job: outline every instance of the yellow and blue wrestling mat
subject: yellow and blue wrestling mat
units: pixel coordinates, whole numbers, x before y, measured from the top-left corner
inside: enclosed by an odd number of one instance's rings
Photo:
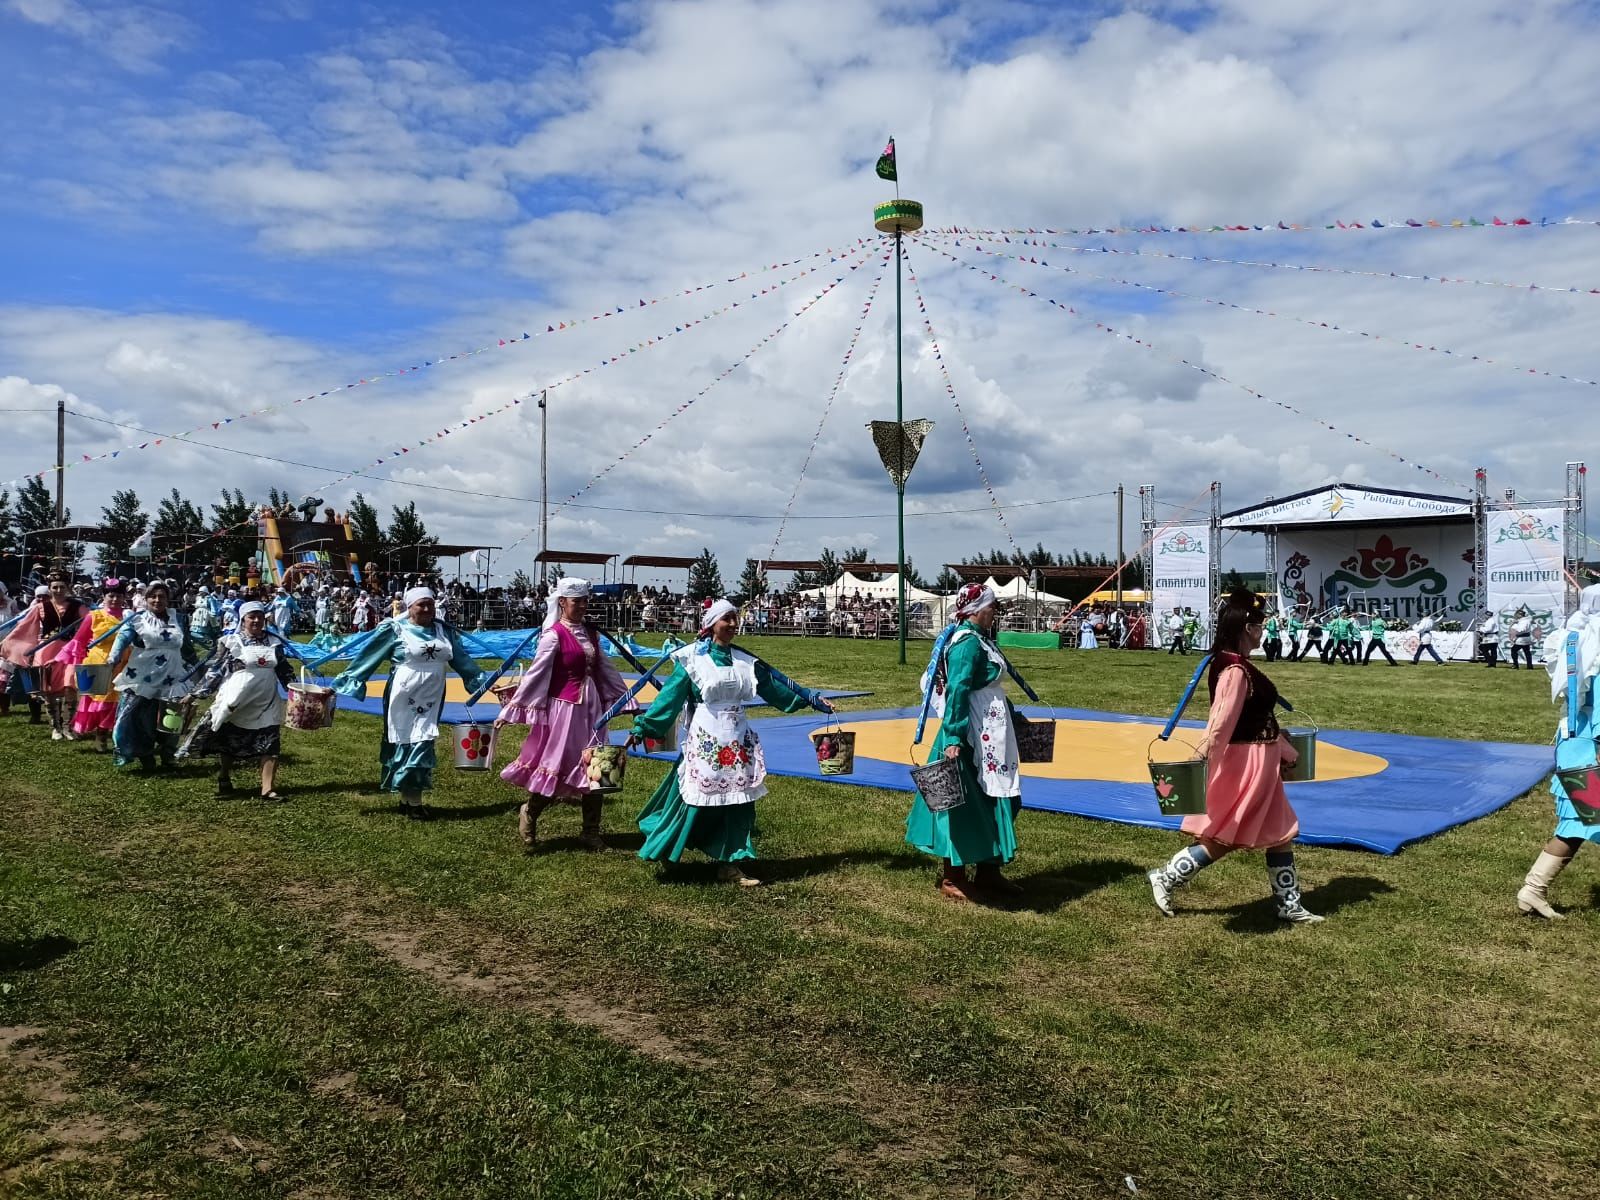
[[[1301,822],[1301,843],[1355,846],[1391,855],[1407,844],[1494,812],[1537,784],[1552,771],[1552,754],[1546,746],[1461,741],[1353,731],[1323,731],[1319,737],[1315,780],[1285,785]],[[1164,721],[1089,710],[1029,707],[1022,710],[1030,719],[1055,719],[1057,730],[1053,762],[1022,765],[1024,807],[1144,826],[1176,829],[1181,818],[1160,815],[1147,770],[1147,751]],[[911,747],[919,710],[908,708],[844,714],[840,727],[856,732],[854,775],[821,776],[809,734],[824,727],[816,714],[760,720],[756,727],[763,741],[768,772],[840,784],[913,791],[907,767],[924,761],[938,724],[930,720],[921,746]],[[1173,741],[1196,741],[1203,724],[1183,721]],[[1159,747],[1158,758],[1175,757],[1176,744]]]

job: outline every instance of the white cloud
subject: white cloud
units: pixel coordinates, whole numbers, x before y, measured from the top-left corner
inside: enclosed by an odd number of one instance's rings
[[[171,12],[151,5],[131,3],[85,3],[78,0],[7,0],[7,10],[23,20],[70,37],[83,47],[107,57],[129,71],[141,73],[157,70],[161,58],[188,40],[192,29],[187,21]]]

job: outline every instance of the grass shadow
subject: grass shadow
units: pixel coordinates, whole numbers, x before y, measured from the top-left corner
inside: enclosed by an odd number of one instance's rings
[[[1013,881],[1024,889],[1024,894],[1001,907],[1044,914],[1054,912],[1099,890],[1130,877],[1144,874],[1144,868],[1127,860],[1098,859],[1074,864],[1067,868],[1035,872],[1029,875],[1014,877]]]
[[[40,969],[75,951],[79,945],[77,941],[66,936],[53,934],[40,937],[0,941],[0,972]]]
[[[856,851],[805,856],[783,859],[760,859],[743,861],[737,864],[744,871],[766,884],[790,882],[833,872],[846,865],[877,865],[893,870],[925,870],[928,861],[916,855],[894,852],[864,852]],[[697,862],[659,863],[658,879],[664,884],[693,885],[716,883],[720,862]]]
[[[1312,912],[1325,917],[1331,917],[1346,908],[1369,901],[1379,895],[1395,891],[1394,886],[1375,877],[1353,875],[1338,877],[1302,893],[1303,904]],[[1274,898],[1269,894],[1262,898],[1246,902],[1221,910],[1231,914],[1225,926],[1230,932],[1263,934],[1284,930],[1291,926],[1276,916]]]

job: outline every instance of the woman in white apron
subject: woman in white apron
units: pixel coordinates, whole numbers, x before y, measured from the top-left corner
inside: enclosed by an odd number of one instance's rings
[[[332,684],[339,693],[356,698],[366,696],[366,681],[384,665],[391,667],[383,698],[384,733],[380,749],[382,790],[400,793],[402,809],[410,819],[426,820],[432,815],[422,804],[422,793],[431,787],[448,669],[456,670],[470,691],[478,690],[487,676],[462,645],[455,628],[435,619],[435,595],[428,587],[412,587],[404,596],[405,615],[389,619],[378,627],[359,656]]]
[[[759,737],[747,719],[746,708],[761,698],[782,714],[810,707],[829,714],[833,707],[814,692],[785,679],[760,660],[731,645],[737,625],[737,608],[728,600],[719,600],[703,613],[699,640],[672,655],[676,668],[649,709],[635,719],[632,737],[663,740],[686,705],[694,704],[675,771],[668,774],[638,818],[645,839],[638,856],[648,861],[677,862],[685,849],[696,849],[721,864],[719,879],[748,886],[759,884],[736,864],[756,858],[751,840],[756,800],[766,794],[764,756]]]
[[[1014,896],[1022,890],[1002,875],[1000,867],[1015,858],[1016,846],[1015,822],[1020,806],[1019,756],[1013,729],[1013,710],[1001,686],[1007,663],[993,639],[999,613],[994,592],[985,585],[969,584],[957,594],[956,627],[935,643],[934,655],[923,681],[925,702],[942,721],[928,761],[943,757],[959,760],[964,802],[946,811],[932,811],[918,792],[906,820],[906,841],[943,864],[938,887],[943,896],[962,901],[972,900],[974,890],[997,897]],[[965,870],[970,863],[976,869],[970,882]]]
[[[120,698],[112,736],[114,765],[121,767],[137,760],[145,770],[154,770],[158,755],[163,766],[170,766],[175,755],[181,728],[170,728],[164,723],[163,702],[182,698],[190,692],[189,675],[198,661],[182,616],[170,606],[170,590],[164,582],[154,581],[146,589],[146,608],[129,619],[114,638],[110,661],[123,667],[113,681]]]
[[[230,771],[237,760],[261,761],[261,799],[275,801],[282,799],[275,790],[275,772],[280,751],[284,703],[278,688],[294,678],[283,639],[267,632],[267,611],[261,603],[250,601],[240,607],[240,631],[222,638],[197,693],[204,695],[215,693],[213,704],[188,751],[193,756],[217,755],[219,759],[217,794],[220,799],[235,794]]]

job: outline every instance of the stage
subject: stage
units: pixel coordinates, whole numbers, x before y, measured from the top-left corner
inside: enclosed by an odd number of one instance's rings
[[[1352,846],[1392,855],[1408,844],[1494,812],[1548,777],[1552,767],[1551,749],[1541,745],[1471,742],[1354,731],[1325,731],[1319,738],[1316,780],[1286,785],[1302,826],[1298,841],[1311,845]],[[1173,830],[1181,821],[1159,814],[1147,769],[1147,752],[1163,721],[1089,710],[1029,707],[1021,710],[1032,719],[1055,718],[1058,727],[1054,762],[1022,766],[1024,807]],[[840,727],[857,733],[855,773],[849,776],[821,776],[809,736],[825,724],[817,714],[764,719],[758,722],[769,774],[816,779],[831,783],[912,791],[907,765],[924,760],[938,723],[930,720],[921,748],[910,747],[918,714],[913,708],[846,714]],[[1172,741],[1194,741],[1204,724],[1185,721]],[[1183,758],[1180,748],[1156,744],[1155,758]]]

